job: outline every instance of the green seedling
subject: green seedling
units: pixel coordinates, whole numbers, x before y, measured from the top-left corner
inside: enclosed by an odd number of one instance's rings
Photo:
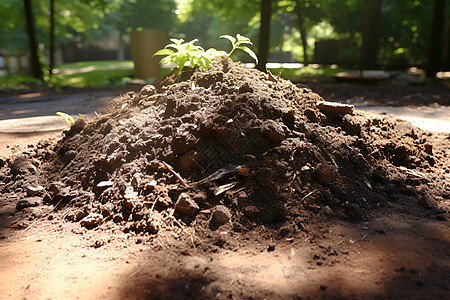
[[[211,48],[205,51],[201,46],[194,45],[199,39],[195,39],[189,42],[186,42],[182,39],[169,39],[173,42],[157,52],[152,56],[165,56],[160,62],[173,63],[177,65],[178,71],[177,75],[182,74],[185,70],[187,68],[201,67],[207,69],[211,66],[215,58],[221,56],[230,56],[235,49],[240,49],[246,52],[257,62],[258,62],[257,56],[251,49],[246,46],[242,46],[245,44],[252,44],[249,38],[237,34],[236,38],[228,35],[224,35],[219,38],[227,38],[232,44],[232,50],[228,53]]]
[[[193,67],[196,63],[200,65],[204,62],[201,59],[201,53],[204,53],[204,49],[199,46],[193,45],[199,40],[195,39],[189,42],[185,43],[183,39],[170,39],[173,43],[168,45],[163,49],[156,52],[153,56],[162,55],[167,56],[161,60],[167,63],[175,63],[178,68],[178,76],[182,73],[185,67]]]
[[[233,53],[235,49],[239,49],[242,50],[255,60],[256,64],[258,63],[258,59],[256,55],[253,50],[251,50],[248,46],[242,46],[246,44],[249,45],[253,45],[249,38],[246,37],[239,34],[237,34],[236,38],[233,37],[229,35],[224,35],[220,36],[220,38],[224,38],[229,40],[232,44],[232,50],[226,55],[230,56]]]
[[[56,112],[56,114],[62,117],[64,117],[65,121],[70,125],[71,125],[75,122],[74,118],[69,115],[69,114],[61,112]]]

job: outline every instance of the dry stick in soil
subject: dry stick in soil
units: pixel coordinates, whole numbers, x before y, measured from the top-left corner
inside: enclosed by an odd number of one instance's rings
[[[151,220],[153,210],[157,201],[159,200],[159,196],[158,196],[153,203],[151,208],[150,211],[149,216],[149,220]]]
[[[176,172],[174,170],[170,165],[163,161],[162,162],[167,169],[180,181],[183,185],[184,186],[187,188],[189,188],[189,186],[183,178]]]
[[[315,190],[309,193],[300,200],[300,204],[302,202],[307,198],[316,192],[318,190]]]
[[[40,269],[38,272],[39,275],[45,268],[49,263],[51,261],[47,261]]]

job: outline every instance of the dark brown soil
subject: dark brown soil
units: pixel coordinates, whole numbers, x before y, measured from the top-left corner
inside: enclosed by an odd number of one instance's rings
[[[429,297],[437,299],[449,294],[448,212],[450,208],[450,136],[422,131],[406,122],[368,114],[345,107],[341,108],[321,102],[322,98],[312,90],[255,70],[246,69],[228,59],[222,59],[209,70],[197,70],[183,74],[181,78],[170,76],[136,93],[131,92],[114,100],[104,113],[95,118],[78,120],[56,145],[40,142],[18,156],[0,160],[3,202],[2,213],[13,216],[2,221],[2,225],[29,231],[36,219],[41,224],[63,222],[63,226],[90,239],[92,248],[110,247],[119,236],[141,245],[152,249],[150,263],[160,264],[145,267],[155,278],[152,284],[140,277],[127,285],[140,298],[249,298],[374,298]],[[336,281],[319,279],[324,273],[306,273],[307,268],[324,268],[332,272],[340,272],[332,267],[350,257],[377,269],[377,262],[364,262],[364,253],[378,252],[365,240],[379,242],[384,259],[391,260],[384,248],[389,242],[383,236],[390,237],[392,252],[410,257],[391,262],[388,277],[369,276],[371,283],[336,275]],[[308,280],[303,274],[310,274],[316,287],[293,283]],[[271,272],[277,280],[283,277],[289,284],[272,285]],[[434,251],[427,260],[415,251]],[[290,262],[297,252],[302,261],[295,266]],[[11,230],[3,230],[2,238],[13,238]],[[193,258],[192,262],[175,258],[180,254]],[[411,225],[418,230],[408,230],[406,235],[403,227]],[[242,268],[242,256],[250,262]],[[420,229],[421,222],[433,230]],[[411,242],[416,233],[421,242]]]

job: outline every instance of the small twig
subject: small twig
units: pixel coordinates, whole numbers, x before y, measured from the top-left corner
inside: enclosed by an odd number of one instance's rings
[[[69,209],[71,208],[67,209],[63,215],[62,214],[61,219],[63,219],[64,220],[67,215],[71,212],[75,211],[75,209]]]
[[[158,195],[153,203],[149,213],[149,220],[151,220],[152,213],[156,203],[158,201],[159,197]]]
[[[197,250],[196,247],[194,240],[194,237],[196,237],[195,233],[195,229],[196,221],[195,219],[192,225],[193,232],[191,233],[193,234],[189,234],[191,239],[192,244],[195,251]]]
[[[40,269],[38,272],[39,275],[49,263],[49,261],[47,261]]]
[[[276,82],[278,82],[277,78],[273,76],[273,75],[266,67],[266,71],[268,75],[268,79],[271,81]]]
[[[334,166],[335,166],[337,171],[339,170],[339,168],[333,157],[331,155],[329,156],[331,160],[332,161]]]
[[[302,202],[307,198],[316,192],[318,190],[315,190],[309,193],[300,200],[300,202]]]
[[[171,218],[184,232],[184,228],[183,226],[173,215],[169,215],[170,220]]]
[[[196,248],[194,240],[192,235],[190,235],[190,237],[194,250],[196,250]]]
[[[25,229],[21,232],[24,233],[27,231],[33,226],[37,223],[38,219],[36,220],[30,225]],[[60,203],[61,203],[62,199],[55,205],[55,206],[51,211],[44,215],[44,217],[47,216],[55,210]]]
[[[232,196],[233,195],[242,191],[246,189],[248,187],[243,187],[239,189],[234,191],[231,191]]]
[[[27,231],[33,226],[37,223],[38,219],[37,218],[34,222],[21,232],[24,233]]]
[[[201,172],[202,173],[207,169],[202,168],[204,167],[198,162],[196,161],[198,160],[192,159],[193,160],[196,165],[197,163],[197,167],[198,166],[202,169],[203,169]]]
[[[170,165],[163,161],[162,162],[167,169],[182,183],[182,185],[188,188],[189,186],[183,178],[176,172],[174,170]]]

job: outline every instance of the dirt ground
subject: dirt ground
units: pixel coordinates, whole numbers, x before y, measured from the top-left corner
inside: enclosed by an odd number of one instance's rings
[[[268,240],[256,236],[249,240],[224,228],[218,234],[225,236],[232,235],[236,242],[208,253],[193,248],[187,235],[183,241],[174,241],[169,237],[162,238],[156,245],[132,238],[124,234],[106,231],[84,232],[60,220],[43,220],[27,231],[21,230],[1,241],[1,299],[216,299],[443,299],[448,298],[450,230],[447,223],[425,215],[407,213],[408,207],[395,205],[389,208],[381,210],[358,223],[324,220],[319,236],[310,239],[301,234],[290,239]]]
[[[449,134],[424,132],[404,122],[357,112],[338,117],[323,113],[315,105],[321,99],[307,90],[298,90],[283,81],[253,72],[231,91],[227,87],[202,81],[205,76],[219,82],[233,81],[239,68],[233,65],[226,73],[218,65],[201,78],[195,73],[185,82],[175,82],[172,88],[131,94],[115,101],[105,113],[105,121],[94,120],[63,134],[55,132],[38,135],[0,134],[0,161],[2,172],[0,215],[0,299],[297,299],[445,299],[450,297],[450,228],[448,224],[450,204],[450,138]],[[248,135],[258,147],[246,148],[244,158],[231,155],[232,149],[220,160],[208,156],[216,139],[195,130],[193,118],[202,117],[201,108],[213,120],[212,125],[226,126],[240,151],[246,144],[233,135],[236,128]],[[253,110],[232,120],[221,117],[235,114],[221,106],[220,95],[235,95],[235,101],[247,101]],[[196,99],[172,102],[187,88],[208,99],[211,90],[219,90],[201,107],[190,106]],[[143,151],[102,151],[103,147],[122,147],[109,137],[128,137],[118,141],[131,145],[147,142]],[[270,90],[280,100],[267,104],[261,99],[266,91],[264,85],[281,85],[281,96]],[[217,180],[195,185],[216,170],[229,169],[230,162],[241,165]],[[187,190],[181,186],[179,179],[161,165],[154,166],[154,158],[167,162],[191,185]],[[290,92],[300,99],[294,108],[295,121],[279,112],[290,106]],[[215,218],[217,206],[223,206],[233,214],[223,222]],[[40,167],[32,168],[38,174],[20,173],[22,162],[30,160]],[[56,182],[68,183],[77,196],[63,194],[64,187],[50,188]],[[101,156],[103,152],[123,155],[105,166]],[[35,179],[45,187],[41,194],[27,188]],[[138,110],[155,117],[158,122],[143,123]],[[263,120],[247,132],[244,120]],[[94,224],[82,221],[94,213],[102,219]],[[372,99],[386,99],[386,92],[377,94],[369,88]],[[100,182],[112,187],[109,191],[95,189]],[[130,182],[137,195],[120,185]],[[90,164],[106,172],[90,173]],[[164,190],[146,190],[155,183]],[[325,160],[337,169],[320,166]],[[209,127],[214,132],[224,132],[222,127]],[[27,159],[14,161],[23,151]],[[327,99],[325,86],[318,94]],[[196,152],[194,161],[184,154]],[[134,140],[128,135],[134,131],[139,138]],[[183,199],[192,206],[178,206]],[[179,128],[166,136],[167,128]],[[222,146],[229,137],[221,134]],[[371,127],[362,126],[368,119]],[[128,173],[139,174],[126,179]],[[260,128],[260,135],[251,133]],[[158,227],[151,221],[159,220]]]

